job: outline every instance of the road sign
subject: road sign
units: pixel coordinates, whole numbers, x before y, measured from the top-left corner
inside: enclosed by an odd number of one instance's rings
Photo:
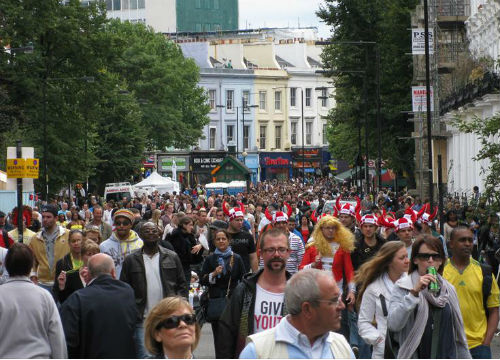
[[[36,159],[30,158],[25,160],[25,173],[24,178],[29,178],[38,179],[39,175],[39,159]]]
[[[10,178],[23,178],[25,173],[25,160],[21,158],[16,158],[12,159],[7,159],[7,177]]]

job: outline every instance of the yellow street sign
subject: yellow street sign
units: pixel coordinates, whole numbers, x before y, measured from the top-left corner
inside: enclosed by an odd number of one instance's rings
[[[17,158],[13,159],[7,159],[7,177],[10,178],[23,178],[25,174],[25,160],[21,158]]]
[[[38,179],[39,175],[39,159],[30,158],[25,160],[25,173],[24,178],[29,178]]]

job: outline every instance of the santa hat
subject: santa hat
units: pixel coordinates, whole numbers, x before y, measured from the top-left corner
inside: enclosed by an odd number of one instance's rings
[[[386,220],[385,215],[385,210],[384,212],[384,216],[379,217],[378,219],[378,223],[383,226],[387,228],[391,228],[395,229],[396,232],[403,229],[408,228],[413,229],[413,224],[412,220],[407,218],[408,217],[403,217],[397,220],[391,221],[391,219],[387,218]]]

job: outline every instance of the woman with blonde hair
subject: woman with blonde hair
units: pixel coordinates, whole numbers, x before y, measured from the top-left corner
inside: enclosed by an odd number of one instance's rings
[[[196,316],[191,306],[184,298],[178,297],[167,297],[162,300],[152,308],[147,317],[144,324],[145,348],[157,359],[189,359],[193,358],[193,352],[198,344],[200,338],[201,328],[196,322]]]
[[[358,328],[359,334],[366,343],[373,346],[372,354],[372,358],[384,358],[385,338],[387,326],[388,305],[397,280],[407,275],[410,263],[406,246],[402,241],[392,241],[384,244],[375,255],[358,269],[355,279],[359,287],[357,304],[358,306]]]
[[[161,232],[162,234],[164,229],[163,225],[163,221],[161,219],[161,210],[157,209],[153,210],[151,219],[150,221],[157,225]]]
[[[355,297],[355,293],[354,272],[351,260],[350,252],[354,249],[354,235],[334,217],[330,215],[324,215],[317,223],[311,236],[312,240],[307,243],[306,250],[302,261],[299,267],[299,270],[310,267],[333,272],[334,277],[340,289],[343,289],[344,277],[344,273],[349,291],[346,298],[348,304],[354,303]]]

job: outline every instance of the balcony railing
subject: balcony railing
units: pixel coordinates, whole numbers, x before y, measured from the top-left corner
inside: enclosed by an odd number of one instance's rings
[[[489,73],[484,74],[483,78],[468,84],[462,88],[457,90],[449,96],[440,102],[440,114],[441,116],[450,111],[458,109],[460,107],[472,102],[477,99],[487,94],[498,92],[500,89],[500,77],[496,74],[488,72]]]
[[[437,0],[437,16],[470,16],[470,0]]]

